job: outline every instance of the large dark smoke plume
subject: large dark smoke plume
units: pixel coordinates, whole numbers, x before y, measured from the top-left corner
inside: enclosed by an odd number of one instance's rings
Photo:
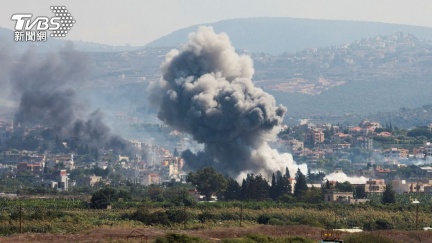
[[[67,131],[78,118],[83,116],[83,108],[78,102],[75,90],[72,88],[80,85],[86,75],[86,67],[85,58],[82,54],[75,51],[70,47],[66,47],[61,49],[58,53],[50,53],[45,56],[39,53],[34,50],[30,50],[22,55],[14,66],[10,69],[10,83],[13,94],[19,102],[18,112],[15,115],[15,122],[25,125],[43,124],[58,130],[63,130]]]
[[[58,135],[77,138],[81,142],[93,145],[110,147],[115,145],[123,150],[119,152],[131,152],[127,141],[118,136],[112,135],[108,126],[103,122],[101,113],[96,111],[87,116],[86,105],[79,101],[75,88],[84,83],[88,70],[89,63],[84,54],[74,50],[73,45],[62,47],[57,53],[40,54],[34,50],[29,50],[17,58],[5,51],[0,52],[0,60],[8,59],[9,67],[1,70],[8,75],[2,75],[2,88],[7,89],[12,99],[16,100],[19,105],[15,117],[14,122],[23,126],[41,124],[53,129]]]
[[[163,73],[160,83],[154,87],[152,99],[159,107],[158,117],[167,124],[177,129],[191,134],[196,141],[205,145],[204,151],[194,154],[188,150],[183,154],[187,166],[192,169],[210,165],[233,176],[238,176],[244,173],[262,173],[266,175],[270,171],[280,170],[288,167],[295,172],[297,168],[290,154],[280,154],[275,150],[270,148],[267,142],[275,138],[287,109],[281,105],[277,105],[273,97],[259,88],[255,87],[251,79],[254,72],[252,60],[249,56],[237,54],[226,33],[216,34],[211,27],[200,27],[196,33],[192,33],[189,37],[189,42],[180,50],[173,50],[167,54],[166,59],[161,68]]]

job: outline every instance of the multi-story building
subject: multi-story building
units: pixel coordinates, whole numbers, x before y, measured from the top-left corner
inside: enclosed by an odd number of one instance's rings
[[[68,191],[69,185],[69,179],[66,173],[66,169],[65,171],[64,169],[59,171],[56,180],[58,183],[58,190],[64,191]]]
[[[365,137],[358,137],[355,141],[355,146],[364,149],[369,149],[369,150],[373,149],[373,139]]]
[[[432,191],[432,180],[425,179],[416,181],[417,182],[408,182],[404,180],[397,179],[392,181],[393,190],[397,193],[419,193],[428,192]]]
[[[365,184],[365,192],[368,193],[382,193],[385,191],[386,187],[386,185],[384,179],[369,179]]]
[[[304,139],[305,143],[310,144],[315,144],[324,142],[324,133],[320,130],[310,129],[308,132],[304,133]]]
[[[383,153],[384,157],[392,159],[407,158],[408,156],[409,150],[407,149],[391,148],[389,149],[383,150]]]
[[[89,186],[93,186],[97,183],[102,181],[102,177],[101,176],[91,175],[85,178],[85,185]]]
[[[160,174],[154,173],[144,173],[141,181],[140,181],[142,185],[148,186],[149,185],[157,185],[161,184],[161,179],[159,175]]]
[[[141,150],[142,148],[142,142],[138,140],[131,140],[129,141],[136,149]]]
[[[1,154],[3,154],[3,158],[4,162],[10,164],[14,163],[18,163],[18,162],[22,161],[22,159],[23,155],[19,152],[9,151],[5,151]]]
[[[157,185],[161,184],[161,177],[158,172],[142,170],[135,169],[131,169],[128,173],[128,177],[136,183],[142,185],[146,186],[151,185]]]
[[[25,162],[22,162],[17,165],[17,172],[18,174],[27,173],[25,172],[36,175],[41,173],[42,171],[42,167],[40,163],[37,163],[33,164]]]

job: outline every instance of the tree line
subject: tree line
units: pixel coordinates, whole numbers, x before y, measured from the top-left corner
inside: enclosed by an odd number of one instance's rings
[[[228,201],[231,200],[253,200],[257,201],[268,200],[277,200],[284,196],[288,196],[296,198],[300,198],[306,195],[308,189],[306,176],[298,169],[295,175],[295,179],[296,183],[294,184],[288,168],[286,168],[285,172],[278,171],[272,174],[271,184],[261,175],[249,174],[242,180],[241,184],[236,180],[230,177],[225,177],[221,174],[215,171],[213,167],[206,167],[195,172],[191,172],[188,174],[187,181],[194,185],[199,192],[204,195],[206,200],[210,200],[212,195],[217,195],[220,199]]]

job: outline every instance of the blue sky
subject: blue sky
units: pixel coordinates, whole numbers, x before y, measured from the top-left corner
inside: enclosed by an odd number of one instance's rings
[[[35,16],[53,16],[49,6],[56,5],[65,5],[77,22],[65,39],[89,41],[113,45],[143,45],[155,39],[178,29],[192,25],[209,23],[227,19],[254,17],[288,17],[322,19],[353,20],[405,24],[432,27],[432,1],[426,0],[405,1],[399,0],[265,0],[147,0],[138,1],[126,0],[113,0],[98,1],[92,0],[56,1],[48,0],[42,1],[2,0],[0,11],[0,27],[14,29],[15,22],[9,19],[14,13],[31,13]]]

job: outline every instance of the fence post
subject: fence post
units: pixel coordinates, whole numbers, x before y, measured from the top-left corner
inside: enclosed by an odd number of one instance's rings
[[[240,210],[241,208],[240,217],[240,227],[242,227],[243,213],[243,208],[241,203],[240,206]]]
[[[22,202],[20,205],[20,233],[22,233]]]

